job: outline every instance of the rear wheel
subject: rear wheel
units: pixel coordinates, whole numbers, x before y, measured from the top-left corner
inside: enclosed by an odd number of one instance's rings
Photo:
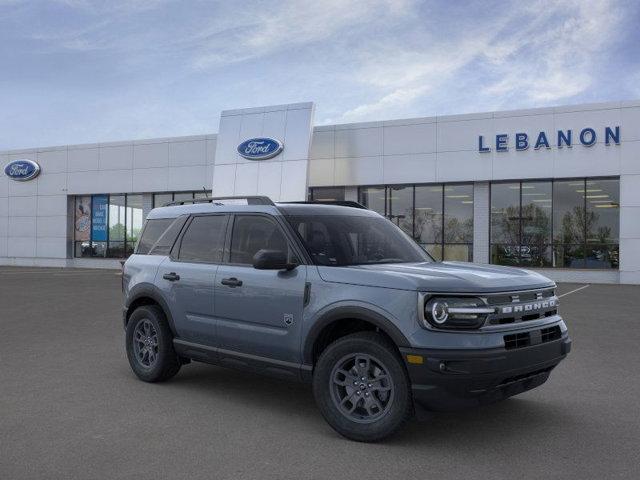
[[[131,367],[134,372],[141,380],[149,382],[158,382],[166,380],[176,375],[181,366],[180,360],[173,347],[173,337],[164,313],[158,306],[146,305],[136,309],[131,315],[127,324],[126,337],[126,347],[128,359]]]
[[[316,401],[326,421],[340,434],[350,439],[360,441],[375,441],[380,440],[394,433],[411,417],[413,411],[410,384],[405,368],[393,345],[383,336],[374,332],[359,332],[339,339],[327,347],[318,360],[314,373],[313,385]]]

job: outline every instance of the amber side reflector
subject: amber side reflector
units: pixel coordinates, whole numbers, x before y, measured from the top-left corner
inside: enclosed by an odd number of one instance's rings
[[[407,359],[408,363],[413,364],[423,364],[424,360],[422,356],[418,355],[407,355]]]

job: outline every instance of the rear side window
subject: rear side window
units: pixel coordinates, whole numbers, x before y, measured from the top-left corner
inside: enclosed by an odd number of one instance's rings
[[[183,215],[173,220],[171,224],[160,237],[156,243],[151,248],[149,255],[167,255],[169,254],[187,219],[188,219],[188,215]]]
[[[230,263],[243,264],[252,264],[254,255],[262,249],[278,250],[284,252],[288,257],[289,252],[288,243],[280,227],[273,221],[263,216],[238,215],[235,219],[232,235],[230,257]]]
[[[182,261],[193,262],[220,263],[222,259],[227,220],[228,217],[224,215],[209,215],[207,216],[197,216],[193,218],[182,238],[178,255],[178,259]]]
[[[174,221],[174,218],[167,218],[165,219],[153,219],[147,220],[144,230],[138,244],[136,252],[138,254],[148,254],[151,248]]]

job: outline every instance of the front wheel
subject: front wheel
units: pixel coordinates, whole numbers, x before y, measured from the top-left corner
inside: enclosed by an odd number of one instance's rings
[[[319,408],[324,418],[338,433],[352,440],[370,442],[380,440],[394,433],[411,417],[413,410],[410,382],[403,364],[393,345],[383,336],[374,332],[359,332],[339,339],[327,347],[318,360],[314,373],[313,384],[314,394]]]

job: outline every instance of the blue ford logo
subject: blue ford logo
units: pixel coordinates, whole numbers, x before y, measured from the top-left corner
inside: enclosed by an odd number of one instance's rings
[[[20,181],[27,181],[37,177],[41,170],[39,164],[31,160],[25,159],[13,161],[6,165],[4,171],[7,176],[13,180]]]
[[[243,157],[252,160],[262,160],[274,157],[280,153],[283,149],[283,145],[280,141],[270,138],[252,138],[241,143],[237,148],[238,153]]]

